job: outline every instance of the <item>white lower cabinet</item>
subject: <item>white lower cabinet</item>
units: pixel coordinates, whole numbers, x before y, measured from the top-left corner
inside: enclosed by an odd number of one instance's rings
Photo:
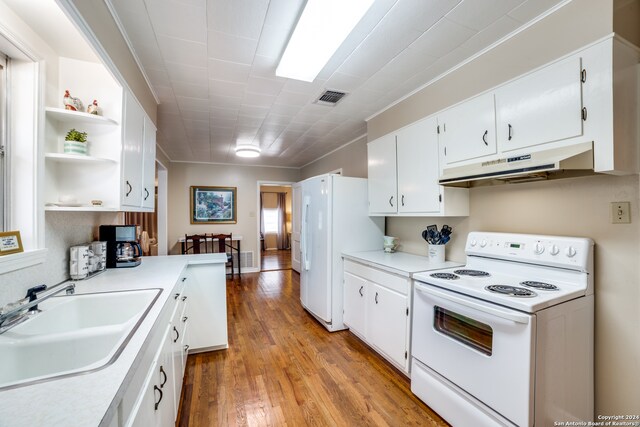
[[[386,359],[408,375],[410,371],[410,332],[411,282],[409,278],[397,275],[371,267],[349,260],[344,260],[344,322],[350,330],[362,339]]]
[[[198,327],[192,329],[189,334],[189,352],[208,351],[228,348],[228,340],[226,294],[226,278],[224,264],[215,264],[213,265],[190,265],[187,273],[188,277],[187,292],[189,300],[197,302],[189,305],[189,321]]]
[[[168,326],[165,330],[161,344],[153,361],[146,380],[144,384],[142,393],[139,397],[138,405],[134,409],[133,413],[128,424],[133,427],[140,427],[155,426],[157,427],[174,425],[176,414],[174,406],[174,400],[175,392],[173,374],[173,362],[171,350],[171,326]]]

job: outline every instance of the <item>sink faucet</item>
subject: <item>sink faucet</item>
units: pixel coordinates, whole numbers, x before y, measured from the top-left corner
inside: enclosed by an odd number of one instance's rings
[[[47,290],[47,285],[39,285],[28,289],[26,296],[22,299],[8,304],[0,309],[0,334],[23,322],[32,316],[40,312],[38,308],[38,304],[55,295],[64,291],[69,295],[75,293],[75,283],[69,283],[63,282]]]

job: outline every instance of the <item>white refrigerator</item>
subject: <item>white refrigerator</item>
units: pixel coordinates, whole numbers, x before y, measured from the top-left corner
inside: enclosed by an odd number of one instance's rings
[[[368,199],[367,180],[362,178],[345,177],[338,175],[322,175],[301,181],[301,265],[300,294],[302,306],[330,331],[346,329],[343,323],[343,269],[341,252],[346,251],[354,251],[382,249],[384,230],[384,217],[368,217]]]

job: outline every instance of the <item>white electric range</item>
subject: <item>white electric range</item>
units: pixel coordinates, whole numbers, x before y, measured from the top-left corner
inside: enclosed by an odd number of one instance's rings
[[[414,274],[412,391],[453,425],[492,426],[496,425],[539,426],[554,425],[554,422],[589,421],[593,420],[593,241],[583,238],[481,232],[473,232],[468,235],[465,251],[468,259],[464,267]]]

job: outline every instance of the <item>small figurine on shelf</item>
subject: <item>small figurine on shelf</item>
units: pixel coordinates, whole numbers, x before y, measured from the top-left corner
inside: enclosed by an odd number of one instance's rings
[[[97,100],[93,100],[93,103],[88,105],[87,109],[87,113],[97,115],[101,115],[100,113],[100,109],[98,105]]]
[[[65,109],[73,111],[84,111],[84,107],[82,101],[79,99],[71,96],[69,90],[65,90],[64,98],[63,99],[63,103],[65,107]]]

